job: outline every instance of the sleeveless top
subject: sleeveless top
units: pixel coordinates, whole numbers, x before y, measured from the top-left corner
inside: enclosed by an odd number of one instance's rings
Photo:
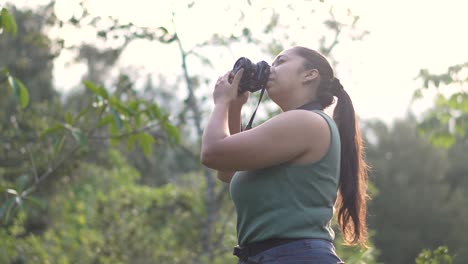
[[[298,164],[286,163],[257,170],[236,172],[230,183],[230,196],[234,203],[237,213],[237,234],[239,246],[274,238],[318,238],[333,241],[335,235],[331,225],[331,221],[334,211],[333,207],[336,201],[340,171],[340,158],[341,146],[338,128],[332,118],[320,110],[313,110],[326,120],[331,131],[330,144],[327,153],[318,161],[306,164]]]

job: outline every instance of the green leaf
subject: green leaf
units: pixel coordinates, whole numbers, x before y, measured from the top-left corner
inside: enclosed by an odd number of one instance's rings
[[[22,197],[25,199],[23,200],[25,200],[32,203],[33,204],[41,208],[41,209],[45,209],[46,207],[46,202],[39,198],[38,198],[31,196]]]
[[[8,82],[10,87],[12,88],[15,95],[19,101],[20,103],[21,108],[26,108],[29,102],[29,92],[21,81],[17,79],[10,75],[8,77]]]
[[[118,127],[117,126],[116,122],[112,122],[111,124],[110,122],[109,130],[109,134],[112,136],[119,136],[120,132]]]
[[[5,222],[9,221],[8,220],[9,213],[14,204],[15,200],[15,197],[10,197],[12,198],[7,199],[4,203],[0,208],[0,218],[3,218],[4,214],[5,216]]]
[[[66,113],[64,118],[67,124],[72,125],[73,125],[73,118],[71,114],[71,113],[68,112]]]
[[[1,26],[4,28],[5,32],[9,32],[14,36],[16,36],[17,32],[17,25],[13,16],[6,8],[3,8],[0,13],[1,15]]]
[[[120,118],[120,114],[116,111],[115,111],[113,107],[110,107],[110,111],[114,119],[116,127],[120,130],[123,126],[122,119]]]
[[[104,99],[108,99],[108,94],[106,90],[102,87],[98,86],[93,83],[88,81],[84,81],[83,84],[84,82],[85,87],[89,89],[90,91],[99,96],[103,98]]]
[[[115,147],[119,145],[120,141],[119,135],[120,133],[115,122],[111,122],[109,128],[109,134],[111,135],[110,142],[113,147]],[[112,137],[113,136],[115,137]]]
[[[146,133],[142,133],[138,135],[140,145],[145,155],[148,156],[151,154],[152,144],[153,144],[155,140],[154,139],[150,134]]]
[[[116,110],[127,115],[128,116],[132,116],[136,113],[135,112],[123,104],[120,100],[113,96],[113,97],[110,98],[110,102],[109,102],[112,107]]]
[[[125,129],[125,131],[129,132],[127,133],[131,133],[133,132],[133,128],[129,122],[124,122],[123,125]]]
[[[148,112],[149,116],[148,117],[152,119],[155,118],[159,120],[162,120],[163,118],[163,114],[161,110],[157,105],[153,104],[154,105],[149,105],[147,106],[149,111]]]
[[[176,127],[168,123],[167,122],[164,126],[165,129],[169,136],[173,139],[176,144],[180,143],[180,136],[179,129]]]
[[[83,131],[80,129],[76,128],[71,131],[72,135],[75,139],[80,145],[83,148],[87,146],[87,141],[85,136],[84,135]]]
[[[441,94],[437,94],[435,100],[435,104],[438,106],[442,106],[446,105],[448,101],[447,98],[443,97],[445,96]]]
[[[129,136],[127,140],[127,146],[130,151],[134,150],[136,140],[140,139],[139,138],[139,136],[134,134],[133,134]]]
[[[64,130],[64,126],[62,124],[58,124],[54,126],[47,129],[40,134],[40,138],[42,138],[50,134],[53,134],[57,132],[62,131]]]
[[[107,115],[105,116],[99,120],[98,125],[98,127],[102,127],[109,124],[114,120],[114,116],[112,115]]]
[[[26,186],[29,180],[29,177],[25,174],[23,174],[15,179],[16,190],[20,192],[22,192]]]
[[[139,107],[140,103],[138,100],[134,100],[128,103],[128,108],[132,110],[133,112],[137,112]]]
[[[421,89],[418,89],[413,92],[412,100],[414,101],[422,98],[423,97]]]
[[[62,134],[59,138],[59,139],[55,141],[54,146],[54,155],[57,155],[60,151],[64,143],[65,139],[65,134]]]
[[[468,113],[468,94],[461,92],[460,92],[452,95],[448,101],[448,106],[453,109],[459,110],[465,113]]]
[[[4,75],[8,77],[10,75],[8,69],[6,67],[2,67],[1,70],[1,71]]]
[[[20,100],[20,104],[23,109],[26,108],[29,103],[29,93],[25,86],[24,85],[21,81],[15,78],[15,82],[20,89],[20,94],[19,98]]]
[[[136,127],[140,127],[141,125],[141,115],[136,115],[134,119],[135,125]]]
[[[422,85],[426,88],[430,87],[429,86],[429,79],[424,79],[424,84]]]
[[[430,141],[434,146],[439,147],[446,149],[447,149],[452,146],[455,142],[455,140],[456,140],[454,136],[447,133],[438,133],[431,136]]]
[[[82,149],[86,148],[88,144],[87,145],[87,140],[83,132],[80,128],[73,127],[67,124],[65,124],[65,128],[67,128],[71,133],[73,137],[79,144]]]

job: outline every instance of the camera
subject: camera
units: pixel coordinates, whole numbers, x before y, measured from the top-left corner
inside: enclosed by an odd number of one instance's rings
[[[241,80],[240,80],[238,92],[241,94],[247,91],[254,92],[260,90],[265,87],[268,81],[269,76],[270,72],[270,66],[267,62],[263,61],[253,64],[249,59],[245,57],[240,57],[235,63],[232,71],[234,76],[239,70],[243,68],[244,70]]]

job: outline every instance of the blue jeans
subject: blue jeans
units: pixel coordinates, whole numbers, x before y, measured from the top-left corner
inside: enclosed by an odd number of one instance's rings
[[[329,241],[321,239],[303,239],[271,248],[247,259],[247,260],[237,262],[240,264],[295,264],[337,264],[344,263],[336,254],[334,245]]]

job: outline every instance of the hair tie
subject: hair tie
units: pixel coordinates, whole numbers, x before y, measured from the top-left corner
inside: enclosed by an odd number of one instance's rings
[[[334,95],[338,95],[344,88],[340,82],[338,78],[333,78],[330,83],[330,92]]]

